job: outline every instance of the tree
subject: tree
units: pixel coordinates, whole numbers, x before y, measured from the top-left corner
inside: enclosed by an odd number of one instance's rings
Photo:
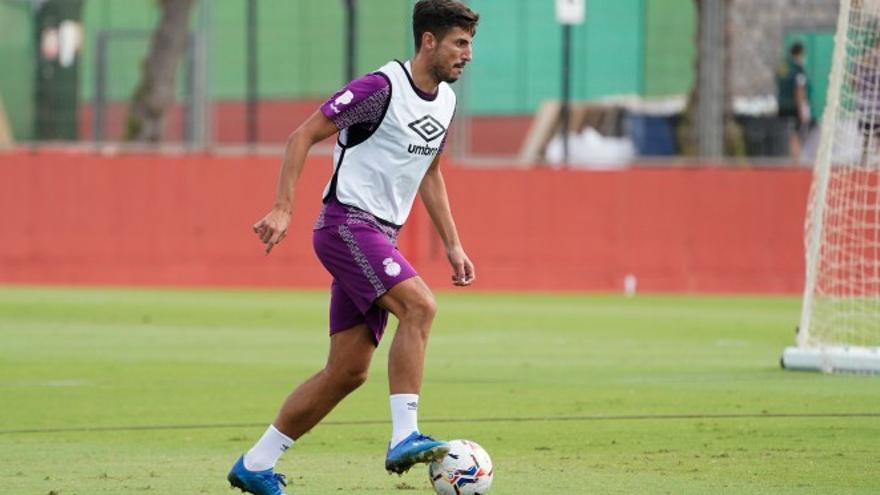
[[[712,21],[704,16],[707,2],[716,2],[713,6],[719,6],[729,12],[731,2],[724,0],[694,0],[696,7],[697,30],[696,39],[698,47],[694,61],[695,73],[695,82],[689,94],[684,116],[678,128],[679,147],[685,155],[696,156],[701,154],[700,145],[700,134],[706,132],[709,126],[697,121],[701,98],[714,98],[719,90],[723,93],[723,150],[725,156],[741,156],[745,154],[744,136],[742,130],[735,120],[733,115],[732,94],[730,82],[731,52],[731,35],[729,27],[729,15],[723,14],[724,23],[722,27],[706,25]],[[723,76],[721,83],[724,87],[713,87],[703,86],[700,82],[708,64],[720,62]],[[706,51],[707,30],[717,30],[720,28],[724,46],[709,47]],[[705,60],[707,56],[715,57],[720,55],[721,59]]]
[[[178,65],[187,45],[189,20],[195,0],[158,0],[161,11],[161,19],[153,33],[149,53],[143,63],[141,79],[133,95],[126,127],[125,139],[129,141],[148,142],[157,143],[161,138],[165,112],[173,101],[174,95],[174,83]]]

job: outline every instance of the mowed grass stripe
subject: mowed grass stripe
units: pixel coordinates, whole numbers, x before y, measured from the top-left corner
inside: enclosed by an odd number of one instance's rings
[[[477,423],[557,422],[620,421],[694,420],[735,419],[828,418],[880,418],[880,413],[875,412],[857,413],[830,413],[784,413],[780,414],[766,413],[709,414],[653,415],[589,416],[533,417],[462,418],[422,418],[418,421],[422,424]],[[266,422],[256,423],[207,424],[155,425],[136,425],[112,427],[85,427],[26,429],[1,429],[0,435],[14,434],[68,433],[180,430],[247,428],[266,427]],[[372,419],[370,420],[350,421],[328,420],[321,422],[321,426],[387,425],[389,419]]]

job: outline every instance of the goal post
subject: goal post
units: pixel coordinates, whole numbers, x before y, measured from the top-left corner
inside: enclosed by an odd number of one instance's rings
[[[841,0],[830,79],[818,153],[814,169],[805,224],[806,277],[801,317],[795,346],[785,349],[781,361],[783,368],[825,371],[880,374],[880,0]]]

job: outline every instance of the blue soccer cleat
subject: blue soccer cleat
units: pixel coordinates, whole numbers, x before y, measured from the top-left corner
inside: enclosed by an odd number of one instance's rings
[[[285,475],[274,473],[273,469],[269,469],[261,471],[249,471],[244,464],[242,455],[233,466],[228,475],[227,478],[233,488],[238,488],[243,492],[247,492],[256,495],[285,495],[282,487],[286,486]]]
[[[389,448],[385,462],[385,469],[390,473],[402,474],[407,471],[416,463],[428,463],[443,459],[450,450],[450,446],[445,442],[435,440],[418,432],[414,432],[393,448]]]

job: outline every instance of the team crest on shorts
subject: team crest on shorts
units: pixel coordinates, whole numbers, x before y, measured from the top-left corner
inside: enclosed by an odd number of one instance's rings
[[[397,263],[391,258],[387,258],[383,260],[384,269],[385,273],[389,276],[394,277],[398,276],[401,272],[401,266]]]

